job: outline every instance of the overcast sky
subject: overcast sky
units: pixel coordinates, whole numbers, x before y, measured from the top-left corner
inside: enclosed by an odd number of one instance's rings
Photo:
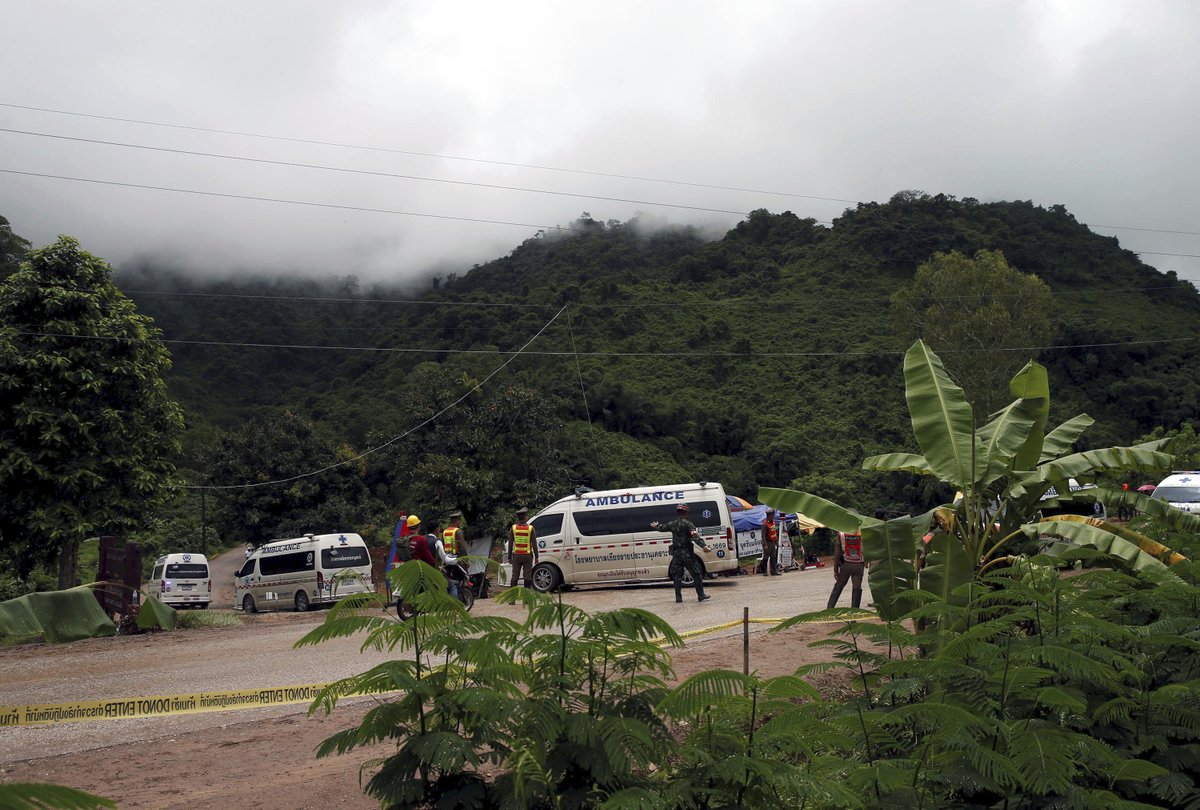
[[[1200,255],[1200,158],[1200,2],[1068,2],[624,2],[253,2],[4,0],[0,38],[0,160],[0,214],[38,246],[65,232],[116,265],[151,256],[197,271],[290,270],[393,280],[456,270],[502,255],[543,226],[568,225],[582,210],[603,221],[652,212],[674,222],[730,227],[743,213],[760,207],[828,221],[857,201],[886,200],[899,189],[1066,206],[1078,219],[1136,251]],[[1145,254],[1146,263],[1200,280],[1200,258]]]

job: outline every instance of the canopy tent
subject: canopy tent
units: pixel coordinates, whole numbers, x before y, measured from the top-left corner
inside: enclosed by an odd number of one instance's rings
[[[735,532],[749,531],[758,529],[765,520],[768,506],[760,504],[738,512],[733,512],[732,517]],[[823,528],[823,525],[799,513],[783,514],[778,516],[781,522],[787,523],[796,522],[802,531],[810,531],[816,528]]]
[[[738,512],[754,508],[753,504],[742,498],[735,496],[726,495],[726,500],[731,512]]]

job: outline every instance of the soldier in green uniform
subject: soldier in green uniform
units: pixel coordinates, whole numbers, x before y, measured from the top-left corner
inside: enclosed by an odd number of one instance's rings
[[[699,602],[711,598],[705,593],[703,583],[704,569],[702,561],[694,554],[693,543],[698,542],[704,545],[700,539],[696,526],[687,519],[688,507],[684,502],[676,506],[677,516],[675,520],[664,523],[656,521],[650,524],[651,528],[672,533],[672,540],[669,551],[672,559],[667,573],[674,580],[676,602],[682,602],[682,578],[684,570],[691,571]]]

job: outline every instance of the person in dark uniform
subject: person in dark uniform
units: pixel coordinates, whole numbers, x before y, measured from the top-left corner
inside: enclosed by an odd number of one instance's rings
[[[657,521],[650,523],[651,528],[672,533],[672,540],[669,551],[671,558],[668,574],[674,582],[676,602],[682,602],[682,578],[685,570],[691,572],[699,602],[712,598],[705,593],[703,584],[704,568],[702,561],[694,554],[693,544],[698,542],[708,550],[700,539],[696,526],[687,519],[689,508],[684,502],[676,507],[677,518],[664,524]]]
[[[831,609],[835,607],[847,582],[853,579],[851,607],[859,608],[861,604],[863,575],[865,568],[861,534],[856,533],[838,532],[834,558],[835,584],[828,601],[827,608]]]

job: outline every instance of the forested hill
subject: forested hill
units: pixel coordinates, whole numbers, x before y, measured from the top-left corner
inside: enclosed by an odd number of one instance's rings
[[[1158,425],[1172,427],[1197,417],[1196,335],[1200,335],[1200,301],[1193,286],[1147,266],[1113,239],[1093,233],[1062,208],[903,193],[884,204],[861,204],[827,226],[786,213],[755,212],[716,242],[682,228],[650,229],[638,221],[604,224],[583,216],[567,235],[549,234],[525,241],[507,256],[412,292],[399,286],[361,287],[351,276],[324,283],[287,279],[209,283],[152,268],[122,269],[116,280],[163,331],[175,359],[170,386],[189,414],[191,451],[255,418],[288,410],[313,420],[319,434],[360,451],[406,432],[480,380],[484,389],[530,388],[564,426],[530,453],[550,453],[562,462],[560,492],[584,476],[597,488],[676,478],[723,480],[733,492],[753,497],[758,485],[797,485],[828,496],[904,510],[922,494],[859,469],[865,455],[911,447],[900,360],[909,338],[895,334],[890,299],[936,251],[999,250],[1016,270],[1037,274],[1053,291],[1052,337],[1036,357],[1049,368],[1055,419],[1086,412],[1098,421],[1084,439],[1097,446],[1130,442]],[[368,461],[395,465],[400,460],[383,452]],[[223,347],[185,341],[239,344]]]

